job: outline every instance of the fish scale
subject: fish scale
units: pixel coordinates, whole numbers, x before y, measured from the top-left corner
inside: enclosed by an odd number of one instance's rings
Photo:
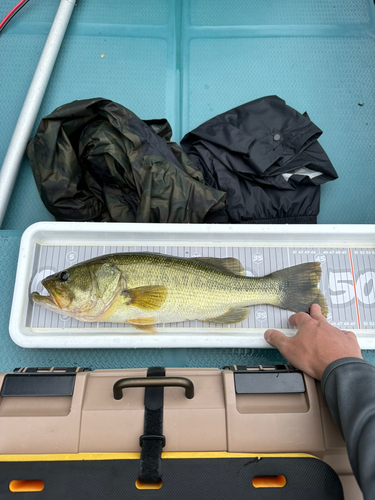
[[[168,294],[163,306],[152,315],[156,323],[212,318],[222,315],[229,309],[253,304],[276,295],[278,286],[261,279],[251,279],[222,273],[213,268],[192,261],[163,257],[140,255],[140,262],[134,265],[122,265],[121,258],[115,257],[114,262],[127,276],[127,288],[133,288],[152,285],[162,285],[168,287]],[[109,320],[121,323],[124,319],[144,317],[144,310],[133,306],[130,311],[124,306],[119,308]],[[249,289],[249,279],[251,283],[251,289]]]
[[[317,288],[321,273],[320,264],[311,262],[277,271],[262,278],[254,278],[243,276],[244,269],[237,259],[192,258],[188,259],[158,254],[131,252],[106,255],[78,264],[44,279],[42,283],[50,294],[47,298],[34,293],[30,296],[37,303],[83,321],[102,321],[116,323],[130,322],[135,327],[147,330],[150,325],[191,320],[198,320],[229,324],[243,321],[248,315],[247,306],[264,303],[295,311],[307,310],[314,301],[320,303],[325,314],[327,308],[325,300]]]

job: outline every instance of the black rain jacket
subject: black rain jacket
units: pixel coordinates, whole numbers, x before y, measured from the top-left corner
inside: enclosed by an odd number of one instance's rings
[[[289,106],[277,96],[267,96],[245,104],[217,116],[204,123],[186,135],[181,142],[182,147],[203,174],[206,182],[211,186],[227,193],[228,208],[206,217],[205,222],[258,223],[316,223],[320,202],[320,184],[338,178],[337,174],[324,150],[317,141],[322,132],[309,118],[307,113],[301,114]]]

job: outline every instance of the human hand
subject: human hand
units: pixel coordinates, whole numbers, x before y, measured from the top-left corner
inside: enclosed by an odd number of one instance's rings
[[[265,340],[272,346],[278,349],[283,356],[295,367],[303,371],[316,379],[320,380],[326,367],[333,361],[346,357],[353,357],[362,358],[361,351],[356,337],[354,333],[349,331],[343,331],[329,324],[324,316],[322,315],[320,306],[314,303],[310,309],[310,315],[306,313],[300,312],[291,316],[289,320],[292,325],[298,327],[298,333],[293,337],[287,337],[281,332],[277,330],[267,330],[264,335]]]

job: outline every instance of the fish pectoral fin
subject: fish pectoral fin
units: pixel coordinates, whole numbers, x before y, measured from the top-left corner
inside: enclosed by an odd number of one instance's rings
[[[231,257],[225,258],[198,257],[193,260],[196,260],[205,263],[223,272],[230,273],[236,275],[240,275],[245,276],[245,270],[239,260]]]
[[[209,318],[201,320],[203,321],[222,324],[231,324],[240,322],[244,320],[249,316],[250,310],[246,308],[234,308],[236,309],[231,309],[222,315],[214,318]]]
[[[153,318],[135,318],[137,319],[132,319],[128,320],[128,323],[132,325],[136,329],[150,333],[156,333],[156,330],[154,326],[156,322]]]
[[[168,291],[167,288],[168,287],[155,285],[156,286],[147,286],[124,290],[121,294],[126,302],[127,305],[131,305],[137,307],[141,309],[150,310],[157,310],[162,306],[166,299]]]

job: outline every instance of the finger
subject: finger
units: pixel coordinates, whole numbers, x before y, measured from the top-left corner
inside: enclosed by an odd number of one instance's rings
[[[283,333],[277,330],[268,330],[264,333],[264,337],[267,342],[272,346],[280,350],[284,346],[288,339]]]
[[[327,319],[324,317],[321,311],[321,307],[317,304],[313,304],[310,308],[310,316],[318,321],[327,323]]]
[[[289,322],[294,326],[300,327],[304,322],[311,320],[311,318],[309,314],[303,312],[299,312],[299,313],[294,314],[289,318]]]

